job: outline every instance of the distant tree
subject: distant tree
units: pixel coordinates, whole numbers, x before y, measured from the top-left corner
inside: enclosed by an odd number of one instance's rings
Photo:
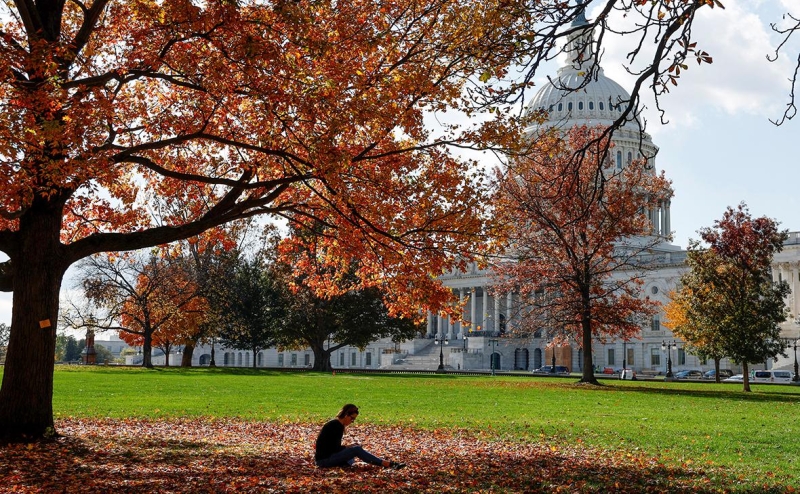
[[[282,244],[282,271],[292,292],[287,298],[289,305],[286,319],[277,336],[279,346],[290,348],[310,347],[314,355],[313,370],[332,371],[331,354],[342,347],[349,346],[363,349],[370,343],[380,338],[391,337],[397,342],[416,337],[420,330],[417,321],[399,314],[393,314],[386,303],[387,293],[378,286],[365,287],[358,274],[359,262],[353,258],[349,260],[351,268],[349,273],[342,275],[342,269],[331,267],[328,262],[349,262],[345,260],[329,257],[321,239],[324,229],[320,224],[314,231],[297,231]],[[292,266],[303,265],[303,275],[293,276]],[[328,286],[324,292],[307,284],[312,277],[314,286]]]
[[[644,209],[672,196],[672,190],[664,175],[656,175],[645,160],[637,160],[618,170],[608,159],[605,150],[610,144],[604,139],[595,141],[604,130],[574,127],[564,136],[558,129],[546,129],[536,136],[530,154],[510,164],[507,170],[498,173],[498,194],[494,203],[496,228],[502,259],[495,267],[494,291],[519,293],[521,326],[515,329],[516,334],[528,334],[543,327],[555,340],[575,338],[583,348],[582,382],[598,383],[594,376],[591,347],[594,338],[612,336],[627,339],[638,335],[641,327],[656,310],[655,303],[639,296],[643,275],[654,265],[650,251],[663,240],[650,234],[652,227]]]
[[[194,318],[205,310],[204,302],[192,280],[188,276],[180,260],[171,259],[162,251],[152,251],[146,258],[139,253],[132,253],[92,256],[82,261],[79,282],[84,290],[86,303],[73,305],[62,311],[62,320],[68,327],[93,329],[99,331],[113,330],[119,332],[121,339],[132,346],[142,346],[143,366],[152,367],[152,348],[155,343],[172,346],[183,342],[198,327]],[[153,342],[159,330],[164,332],[163,339]]]
[[[78,361],[81,357],[81,353],[83,349],[83,344],[78,342],[75,338],[71,336],[67,336],[66,340],[64,356],[64,361],[71,362]]]
[[[673,299],[678,308],[673,331],[699,349],[712,344],[712,350],[728,357],[743,366],[743,391],[750,392],[748,364],[763,362],[785,352],[786,344],[781,337],[780,323],[785,321],[788,311],[784,301],[791,289],[786,281],[773,281],[771,267],[774,254],[780,252],[789,233],[779,230],[777,221],[766,217],[752,218],[746,205],[742,203],[735,209],[728,207],[721,220],[715,221],[714,227],[701,229],[699,233],[706,246],[695,240],[690,242],[687,262],[690,269],[681,278],[681,285]]]
[[[111,363],[115,362],[115,358],[111,352],[104,346],[100,344],[95,344],[96,360],[96,364],[103,364],[107,362]]]
[[[282,281],[275,278],[272,268],[265,260],[260,258],[246,259],[241,256],[237,256],[229,261],[229,276],[219,281],[217,285],[218,291],[210,298],[215,315],[213,319],[218,325],[218,334],[221,342],[230,347],[253,352],[253,367],[257,367],[257,356],[260,351],[274,345],[279,326],[285,323],[287,302],[284,296],[286,288],[281,285]]]
[[[715,381],[720,383],[720,361],[727,356],[724,349],[720,336],[710,328],[713,326],[702,321],[711,315],[710,307],[701,307],[696,300],[693,304],[692,289],[685,286],[683,290],[670,292],[669,296],[670,302],[664,307],[666,318],[664,325],[672,330],[674,335],[684,341],[686,350],[704,360],[713,360],[715,371]],[[709,287],[703,285],[702,290],[707,291]],[[704,298],[709,296],[705,293]]]

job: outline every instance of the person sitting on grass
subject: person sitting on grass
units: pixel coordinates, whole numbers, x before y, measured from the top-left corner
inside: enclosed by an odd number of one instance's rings
[[[364,450],[360,445],[342,446],[342,439],[346,427],[354,422],[359,413],[358,407],[353,404],[345,404],[335,418],[326,423],[322,428],[316,440],[315,447],[315,462],[318,467],[325,468],[340,466],[345,467],[352,466],[356,457],[367,463],[397,470],[405,467],[405,464],[381,459]]]

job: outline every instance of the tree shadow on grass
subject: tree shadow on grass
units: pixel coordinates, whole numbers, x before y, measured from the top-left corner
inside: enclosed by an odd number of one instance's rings
[[[312,446],[317,425],[252,423],[232,420],[138,421],[70,421],[58,424],[66,436],[53,443],[0,447],[0,478],[6,479],[0,489],[22,492],[113,492],[118,493],[163,492],[185,493],[256,492],[400,492],[415,493],[470,492],[547,493],[556,491],[598,493],[682,492],[707,493],[731,489],[737,484],[723,469],[709,470],[689,466],[677,468],[664,465],[657,458],[549,444],[526,445],[482,440],[466,431],[438,430],[432,431],[363,425],[351,440],[367,439],[361,443],[378,455],[407,462],[408,468],[397,471],[362,464],[351,469],[319,469],[314,466]],[[758,492],[784,492],[785,487],[758,485]],[[747,492],[747,486],[739,486],[739,492]]]

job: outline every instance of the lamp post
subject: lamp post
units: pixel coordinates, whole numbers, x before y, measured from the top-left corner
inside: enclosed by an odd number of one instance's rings
[[[548,346],[552,347],[551,348],[551,366],[550,373],[555,375],[556,371],[556,357],[555,350],[556,348],[555,343],[555,339],[551,339],[549,336],[547,340]]]
[[[496,338],[490,338],[488,341],[492,347],[492,351],[490,355],[490,361],[491,375],[494,376],[495,374],[495,348],[498,341]]]
[[[623,339],[623,376],[624,376],[627,364],[627,360],[626,359],[627,355],[626,348],[627,340]]]
[[[672,372],[672,368],[671,353],[672,350],[677,348],[677,345],[674,340],[668,345],[663,339],[662,342],[661,349],[666,351],[668,356],[667,363],[667,372],[664,379],[672,379],[674,376]]]
[[[445,367],[443,361],[443,346],[448,344],[449,342],[446,336],[440,334],[436,334],[438,335],[434,338],[434,343],[440,346],[440,362],[437,371],[444,372]]]
[[[797,356],[798,340],[796,337],[791,345],[794,351],[794,374],[792,378],[792,382],[796,383],[800,383],[800,377],[798,374],[798,361]]]

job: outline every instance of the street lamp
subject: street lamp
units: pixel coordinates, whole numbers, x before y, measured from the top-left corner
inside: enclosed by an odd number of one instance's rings
[[[674,340],[668,345],[663,339],[661,347],[662,351],[666,351],[668,356],[667,365],[667,372],[665,376],[666,379],[671,379],[674,377],[672,371],[671,350],[677,349],[677,345]]]
[[[627,356],[626,347],[627,340],[623,339],[623,375],[624,377],[627,363],[626,356]]]
[[[800,382],[800,377],[798,374],[798,361],[797,357],[798,339],[796,338],[790,346],[794,349],[794,374],[792,378],[792,382],[796,383]],[[788,345],[788,339],[787,342]]]
[[[440,346],[440,362],[437,370],[443,372],[445,368],[443,361],[443,346],[448,344],[449,342],[446,336],[439,334],[434,338],[434,343]]]
[[[495,348],[498,341],[496,338],[490,338],[488,341],[490,344],[492,348],[492,352],[490,356],[490,361],[491,375],[494,376],[495,374]]]

